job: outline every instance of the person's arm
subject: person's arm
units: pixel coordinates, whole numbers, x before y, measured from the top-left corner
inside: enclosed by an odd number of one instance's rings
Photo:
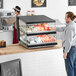
[[[69,51],[70,50],[73,37],[73,31],[69,29],[66,31],[66,33],[64,45],[64,49],[65,47],[64,51],[64,55],[63,56],[65,60],[67,55],[67,54]]]
[[[59,32],[63,32],[66,26],[66,23],[62,23],[60,20],[56,19],[55,22],[56,20],[56,31]]]
[[[59,32],[63,32],[65,28],[66,27],[56,27],[56,31]]]
[[[5,19],[5,20],[8,24],[12,24],[16,22],[16,17],[12,18],[11,20]]]

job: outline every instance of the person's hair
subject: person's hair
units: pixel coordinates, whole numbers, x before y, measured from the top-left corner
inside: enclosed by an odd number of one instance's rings
[[[21,8],[18,6],[14,7],[17,8],[19,10],[20,10],[20,11],[15,10],[17,9],[13,9],[19,13],[20,13],[21,10]]]
[[[71,19],[72,21],[76,18],[76,14],[75,16],[73,12],[67,12],[65,13],[69,15],[67,17]]]
[[[14,9],[16,11],[19,13],[21,12]]]

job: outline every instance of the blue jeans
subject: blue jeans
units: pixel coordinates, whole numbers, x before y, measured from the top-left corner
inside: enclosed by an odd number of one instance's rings
[[[67,76],[76,76],[76,47],[71,47],[71,48],[68,54],[67,55],[67,59],[65,59],[65,66],[66,68]]]

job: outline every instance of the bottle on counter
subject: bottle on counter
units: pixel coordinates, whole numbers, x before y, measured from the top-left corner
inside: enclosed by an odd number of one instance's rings
[[[27,16],[31,16],[31,11],[29,11],[31,10],[27,11]]]
[[[35,15],[35,11],[33,9],[31,12],[32,16]]]

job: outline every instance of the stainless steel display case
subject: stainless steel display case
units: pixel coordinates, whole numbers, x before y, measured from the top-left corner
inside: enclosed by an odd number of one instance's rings
[[[46,16],[42,15],[36,15],[34,16],[18,16],[17,19],[17,25],[18,39],[20,44],[27,48],[37,48],[46,47],[53,46],[57,45],[56,38],[56,21]]]

